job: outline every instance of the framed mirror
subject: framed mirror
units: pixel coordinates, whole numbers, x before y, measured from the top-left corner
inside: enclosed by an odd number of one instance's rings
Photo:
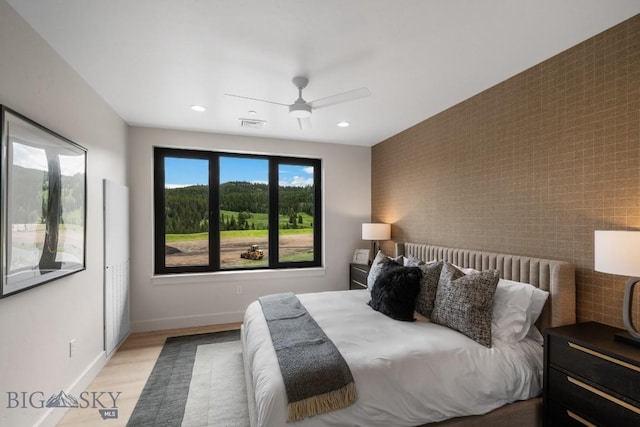
[[[0,203],[2,224],[0,253],[2,272],[0,290],[0,298],[5,297],[85,269],[86,217],[86,149],[4,106],[1,106],[2,145]]]

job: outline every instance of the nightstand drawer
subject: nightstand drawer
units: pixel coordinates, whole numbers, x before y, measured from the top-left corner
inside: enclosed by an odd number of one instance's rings
[[[572,410],[560,405],[557,401],[553,401],[548,404],[548,415],[551,422],[547,423],[547,426],[554,427],[571,427],[598,426],[597,421],[588,417],[583,414],[579,414]]]
[[[635,400],[640,404],[640,367],[628,363],[619,359],[576,343],[565,337],[551,335],[550,339],[549,354],[549,362],[551,366],[559,367],[571,372],[575,371],[576,367],[580,367],[579,375],[600,385]]]
[[[544,399],[545,427],[582,425],[591,426],[640,426],[640,348],[620,343],[613,338],[621,329],[595,322],[585,322],[572,325],[549,328],[545,331],[544,390]]]
[[[366,287],[367,285],[368,269],[367,267],[353,266],[352,267],[352,279],[361,283]]]
[[[370,267],[367,265],[354,264],[350,264],[350,289],[367,289],[367,279],[369,272]]]
[[[558,407],[562,407],[585,420],[593,420],[595,425],[630,426],[640,426],[640,406],[636,403],[622,397],[603,388],[597,388],[578,377],[568,375],[563,372],[549,367],[548,376],[549,385],[548,392],[550,414],[558,411]],[[552,426],[558,421],[554,417]],[[561,422],[556,425],[564,425]],[[590,414],[589,416],[583,414]]]

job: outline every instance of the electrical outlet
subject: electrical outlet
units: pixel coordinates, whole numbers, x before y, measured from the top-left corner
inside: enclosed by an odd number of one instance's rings
[[[236,294],[239,295],[243,294],[243,287],[239,285],[236,288]]]
[[[76,348],[76,339],[72,339],[69,343],[69,357],[72,358],[75,352]]]

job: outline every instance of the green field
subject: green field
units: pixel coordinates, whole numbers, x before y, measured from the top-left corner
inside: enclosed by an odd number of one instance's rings
[[[268,237],[268,230],[234,230],[230,231],[221,231],[221,238],[230,237],[266,238]],[[180,234],[166,234],[166,244],[178,242],[204,240],[208,240],[208,232],[202,233]],[[313,230],[309,228],[304,229],[283,229],[279,230],[279,235],[311,234]]]
[[[252,214],[252,218],[248,219],[249,224],[254,223],[256,229],[246,230],[227,230],[220,233],[221,238],[241,237],[252,238],[268,238],[268,218],[267,214]],[[302,228],[291,229],[285,228],[289,223],[289,217],[284,215],[279,215],[279,235],[309,234],[313,232],[313,217],[304,213],[300,213],[303,223],[295,225]],[[204,240],[208,240],[208,232],[203,232],[199,233],[177,234],[166,234],[166,244],[178,242]],[[232,215],[237,217],[238,213],[229,211],[220,211],[226,216]]]
[[[250,224],[254,224],[255,229],[268,229],[268,213],[252,213],[250,218],[246,221]],[[297,227],[306,228],[312,228],[313,221],[313,217],[305,213],[300,213],[298,214],[302,219],[302,224],[296,224]],[[289,223],[289,217],[286,215],[279,215],[279,228],[282,229],[286,228]],[[221,210],[221,216],[228,217],[233,216],[237,218],[239,213],[231,211],[227,211]]]

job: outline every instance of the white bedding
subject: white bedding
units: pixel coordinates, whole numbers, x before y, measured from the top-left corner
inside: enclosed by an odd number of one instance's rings
[[[293,423],[286,424],[287,405],[283,382],[267,325],[258,302],[251,303],[245,314],[244,324],[245,344],[244,355],[251,371],[256,402],[257,426],[272,427],[289,425],[298,427],[349,426],[413,426],[458,416],[483,414],[512,401],[528,399],[539,395],[542,389],[543,354],[541,345],[528,338],[516,344],[509,344],[494,340],[490,349],[451,329],[422,320],[407,322],[393,320],[373,310],[367,304],[371,295],[365,290],[354,290],[296,295],[338,348],[349,365],[358,390],[358,401],[350,407]]]

